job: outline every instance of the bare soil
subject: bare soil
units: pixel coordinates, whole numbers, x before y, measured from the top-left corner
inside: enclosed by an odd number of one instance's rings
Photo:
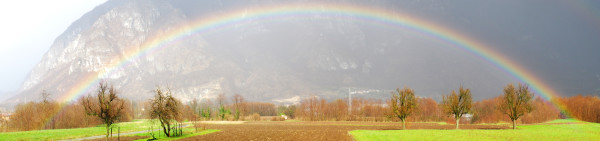
[[[401,123],[389,122],[247,122],[242,124],[207,124],[203,125],[207,129],[216,129],[223,130],[220,132],[187,138],[182,140],[217,140],[222,141],[237,140],[235,141],[246,140],[251,141],[264,140],[291,141],[300,140],[304,141],[311,140],[339,141],[344,140],[350,141],[352,138],[348,133],[348,131],[355,130],[397,130],[401,129]],[[446,125],[442,125],[435,123],[407,123],[407,129],[438,129],[443,130],[454,129],[455,125],[450,124]],[[497,125],[467,125],[460,125],[460,129],[508,129],[509,127]]]

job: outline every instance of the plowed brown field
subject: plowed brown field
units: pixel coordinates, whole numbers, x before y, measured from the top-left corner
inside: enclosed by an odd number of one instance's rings
[[[222,141],[228,141],[232,140],[239,141],[259,141],[268,140],[285,141],[292,140],[305,141],[326,140],[335,141],[352,140],[352,137],[348,133],[348,131],[355,130],[396,130],[401,129],[401,123],[383,122],[248,122],[241,124],[206,124],[206,129],[218,129],[223,131],[184,139],[185,140],[199,140]],[[409,129],[454,129],[454,125],[442,125],[435,123],[411,123],[406,127]],[[461,129],[506,129],[506,126],[490,125],[460,125]]]

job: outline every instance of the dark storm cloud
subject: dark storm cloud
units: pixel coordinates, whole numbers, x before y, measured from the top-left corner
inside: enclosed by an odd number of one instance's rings
[[[494,50],[516,62],[540,78],[560,94],[564,95],[587,94],[599,93],[600,81],[597,77],[600,73],[600,11],[600,1],[586,1],[530,0],[526,1],[518,0],[458,0],[448,1],[426,0],[378,1],[343,1],[343,2],[369,6],[386,8],[393,11],[399,11],[428,20],[460,32],[478,41],[486,44]],[[183,2],[176,4],[181,6],[194,16],[202,12],[188,9],[195,6],[203,6],[203,9],[219,11],[219,6],[228,5],[239,5],[234,7],[243,7],[253,2],[220,1],[206,4]]]
[[[600,81],[597,76],[600,72],[600,10],[600,1],[580,1],[576,0],[570,1],[534,0],[523,1],[519,0],[498,1],[492,0],[460,0],[458,1],[406,1],[398,2],[395,6],[457,30],[479,41],[489,45],[495,50],[517,62],[548,84],[563,95],[588,94],[597,94],[600,87]]]

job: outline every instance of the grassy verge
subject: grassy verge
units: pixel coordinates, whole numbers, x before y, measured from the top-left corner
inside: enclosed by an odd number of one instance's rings
[[[510,129],[506,130],[358,130],[350,131],[350,133],[356,140],[361,141],[392,140],[595,140],[600,139],[600,124],[596,123],[576,122],[580,124],[552,124],[554,125],[544,124],[524,125],[517,127],[520,129],[514,130]],[[548,122],[549,123],[571,123],[575,121],[571,120],[559,120]]]
[[[96,127],[82,128],[64,129],[44,130],[28,131],[16,132],[12,132],[0,133],[0,140],[53,140],[72,139],[91,136],[104,135],[106,134],[106,129],[104,125],[100,125]],[[160,124],[151,122],[151,120],[133,120],[135,121],[120,123],[116,124],[114,130],[113,128],[113,133],[117,133],[117,127],[120,127],[121,133],[136,131],[147,130],[152,126],[156,127]]]
[[[557,119],[559,120],[555,120],[547,122],[545,123],[588,123],[588,122],[576,120],[577,119]]]
[[[184,132],[182,136],[174,137],[166,137],[161,131],[160,135],[161,134],[160,138],[158,135],[159,133],[158,131],[154,131],[153,133],[157,139],[158,140],[174,140],[186,138],[195,136],[208,134],[216,132],[219,132],[220,130],[213,129],[209,129],[203,130],[196,132],[194,128],[182,128],[184,129],[183,132]],[[139,133],[141,134],[136,134],[132,136],[150,136],[149,133]],[[148,138],[136,140],[137,141],[145,141],[149,139],[152,139],[152,137],[150,137]]]

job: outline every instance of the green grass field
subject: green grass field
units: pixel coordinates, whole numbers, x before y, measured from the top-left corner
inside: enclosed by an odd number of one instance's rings
[[[600,140],[600,123],[591,123],[568,119],[561,119],[540,124],[526,125],[520,125],[517,130],[508,129],[502,130],[358,130],[350,131],[350,133],[356,140],[361,141],[395,140]]]
[[[16,132],[12,132],[0,133],[0,140],[53,140],[72,139],[91,136],[104,135],[106,134],[106,129],[104,125],[100,125],[96,127],[82,128],[64,129],[44,130],[28,131]],[[115,127],[120,127],[121,133],[136,131],[148,130],[153,124],[156,129],[159,125],[159,123],[152,123],[151,120],[133,120],[135,121],[120,123],[116,124],[113,130],[113,134],[117,132],[117,128]]]

